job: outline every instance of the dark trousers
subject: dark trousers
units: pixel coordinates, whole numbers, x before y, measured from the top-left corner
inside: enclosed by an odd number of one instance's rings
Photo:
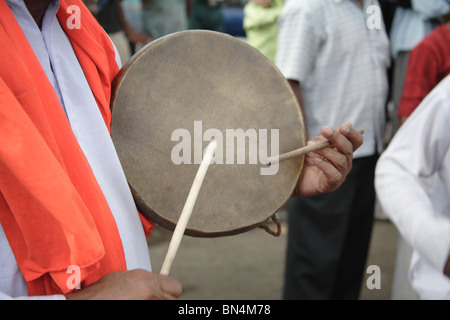
[[[378,156],[373,156],[353,160],[353,169],[342,186],[335,193],[325,194],[310,198],[298,198],[290,200],[286,207],[289,216],[288,225],[288,241],[283,299],[294,300],[312,299],[317,300],[358,299],[362,280],[365,272],[365,266],[373,227],[375,202],[374,173]]]

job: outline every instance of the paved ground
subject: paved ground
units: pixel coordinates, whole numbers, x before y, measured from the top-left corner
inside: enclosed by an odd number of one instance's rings
[[[278,238],[273,237],[261,229],[257,229],[243,234],[230,237],[211,239],[184,237],[182,241],[170,274],[183,284],[184,290],[181,299],[194,300],[279,300],[281,296],[287,228],[284,223],[282,235]],[[397,245],[397,230],[388,220],[376,220],[367,264],[380,266],[381,274],[381,289],[369,290],[366,285],[366,279],[372,274],[367,274],[362,287],[361,300],[391,300],[391,295]],[[167,250],[172,233],[157,226],[149,241],[149,250],[151,255],[154,272],[159,272]]]

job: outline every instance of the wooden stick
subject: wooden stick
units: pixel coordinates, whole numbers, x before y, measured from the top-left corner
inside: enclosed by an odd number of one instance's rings
[[[293,158],[299,157],[307,153],[318,150],[323,149],[329,146],[330,146],[330,141],[326,140],[319,143],[301,148],[290,152],[285,153],[281,155],[273,157],[267,159],[266,165],[271,165],[283,162],[289,160]],[[357,131],[361,133],[362,134],[364,134],[364,130],[361,129]]]
[[[175,229],[163,264],[160,273],[164,275],[168,275],[177,252],[192,212],[206,173],[210,165],[217,146],[217,141],[212,140],[206,151],[197,173],[185,204]]]

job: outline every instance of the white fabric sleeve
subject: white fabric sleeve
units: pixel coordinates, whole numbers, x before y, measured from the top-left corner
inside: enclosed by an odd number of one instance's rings
[[[375,182],[377,194],[381,205],[386,213],[418,254],[429,262],[434,267],[442,271],[450,253],[450,219],[441,213],[448,211],[448,199],[449,167],[443,170],[447,163],[450,144],[450,136],[446,133],[450,122],[449,97],[450,78],[446,78],[445,86],[440,86],[429,95],[397,133],[388,148],[382,155],[377,165]],[[435,182],[443,179],[446,180],[446,189],[441,188],[435,188]],[[435,197],[443,193],[442,197]]]

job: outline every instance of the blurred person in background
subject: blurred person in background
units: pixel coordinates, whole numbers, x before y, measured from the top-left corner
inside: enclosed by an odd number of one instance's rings
[[[138,31],[133,29],[125,18],[120,0],[101,0],[97,1],[87,0],[88,7],[91,12],[96,18],[99,23],[103,28],[111,39],[116,47],[123,64],[127,62],[131,56],[132,50],[130,42],[135,45],[140,44],[144,44],[150,41],[150,37],[143,34]]]
[[[410,52],[408,63],[408,67],[406,75],[404,88],[397,114],[400,120],[400,126],[401,126],[433,88],[450,73],[450,25],[449,16],[446,16],[443,24],[435,29]]]
[[[143,31],[146,34],[151,35],[152,39],[157,39],[166,35],[176,32],[188,29],[188,16],[192,6],[192,0],[143,0],[143,11],[142,15]]]
[[[385,120],[385,109],[388,93],[387,70],[390,64],[389,44],[378,2],[371,0],[362,1],[352,0],[293,0],[286,3],[279,21],[280,28],[276,59],[276,64],[287,79],[297,97],[304,116],[307,135],[314,136],[319,132],[321,123],[328,123],[332,126],[344,119],[350,119],[354,126],[365,130],[365,145],[355,153],[352,171],[338,191],[309,198],[293,199],[287,204],[289,230],[283,299],[358,299],[373,227],[375,199],[374,180],[375,166],[383,147]],[[379,7],[372,17],[367,14],[370,5]]]
[[[397,116],[397,112],[403,90],[410,51],[416,47],[431,31],[442,23],[442,19],[450,10],[450,4],[449,0],[417,0],[399,1],[391,0],[396,6],[391,28],[390,32],[391,52],[393,59],[393,67],[391,95],[391,103],[388,111],[388,115],[391,128],[387,134],[389,140],[395,133],[399,125],[399,120]]]
[[[285,0],[251,0],[244,6],[244,15],[243,26],[246,33],[248,43],[257,49],[273,62],[275,62],[275,58],[277,45],[279,28],[278,27],[278,19],[281,14]]]
[[[143,34],[142,29],[143,31],[142,20],[142,14],[143,8],[142,10],[143,3],[142,5],[142,0],[122,0],[121,4],[123,13],[126,20],[132,29],[138,32]],[[141,42],[136,44],[130,41],[129,41],[131,49],[131,53],[132,55],[140,49],[149,42],[151,41],[151,36],[147,35],[148,39],[147,43]]]
[[[224,32],[224,17],[222,11],[222,4],[223,0],[193,0],[193,6],[189,16],[189,29],[198,29],[209,30],[219,32]]]

